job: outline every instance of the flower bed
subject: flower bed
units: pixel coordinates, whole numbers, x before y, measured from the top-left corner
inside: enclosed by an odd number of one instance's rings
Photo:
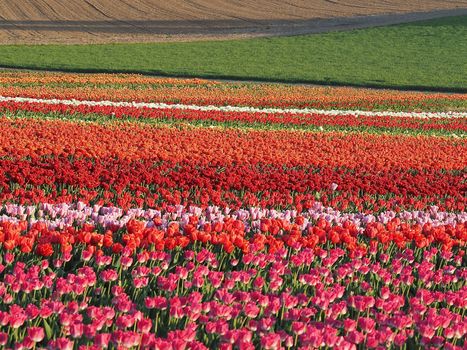
[[[47,75],[24,73],[15,82],[7,73],[0,76],[0,93],[16,91],[35,101],[3,99],[0,106],[0,345],[5,348],[90,349],[112,348],[177,349],[383,348],[428,348],[461,349],[466,346],[467,271],[466,154],[464,111],[429,110],[431,114],[380,112],[287,113],[218,109],[238,96],[254,107],[313,107],[302,97],[307,88],[246,86],[236,96],[233,85],[187,80],[111,76]],[[151,91],[172,89],[174,94],[187,94],[183,102],[192,103],[200,99],[200,89],[215,88],[219,96],[210,110],[109,105],[96,101],[91,104],[37,101],[45,97],[87,99],[94,84],[97,96],[116,96],[131,89],[135,101],[169,102]],[[257,94],[291,90],[295,93],[264,104]],[[412,104],[416,94],[400,93]],[[440,94],[429,98],[446,98]]]

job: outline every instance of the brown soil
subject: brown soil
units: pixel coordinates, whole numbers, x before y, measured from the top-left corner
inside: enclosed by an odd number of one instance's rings
[[[0,44],[85,43],[130,42],[143,42],[216,39],[277,35],[289,35],[358,28],[406,22],[443,16],[467,14],[467,0],[282,0],[84,0],[64,1],[60,0],[0,0]]]

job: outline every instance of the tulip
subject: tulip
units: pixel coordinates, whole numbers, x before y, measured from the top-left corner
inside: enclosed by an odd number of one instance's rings
[[[27,330],[27,334],[30,339],[35,343],[40,342],[43,340],[45,335],[44,330],[42,327],[29,327]]]
[[[96,334],[93,339],[94,339],[94,343],[98,346],[102,348],[107,348],[109,344],[111,338],[111,334],[109,333],[98,333],[100,334]]]
[[[268,333],[261,338],[261,344],[262,348],[266,349],[271,350],[279,349],[281,344],[281,340],[279,335],[274,333]]]
[[[7,344],[8,340],[8,334],[4,332],[0,332],[0,344],[1,346],[5,346]]]
[[[249,304],[245,305],[244,312],[247,317],[252,318],[252,319],[257,317],[259,313],[260,310],[255,304],[251,303],[247,303]]]

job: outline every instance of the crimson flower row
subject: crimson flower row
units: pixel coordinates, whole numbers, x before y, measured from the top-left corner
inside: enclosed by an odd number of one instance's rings
[[[330,205],[339,209],[357,211],[368,210],[376,212],[383,209],[412,208],[420,209],[432,204],[440,205],[445,210],[464,211],[462,194],[466,189],[462,179],[462,172],[425,169],[421,171],[394,170],[386,171],[370,171],[365,168],[297,167],[285,167],[267,164],[222,166],[212,165],[202,166],[193,161],[179,164],[173,162],[139,161],[131,161],[112,159],[72,159],[68,157],[44,157],[28,160],[0,159],[0,201],[16,200],[26,203],[50,201],[75,201],[96,202],[127,207],[145,205],[151,207],[159,206],[161,200],[171,204],[199,203],[203,205],[213,204],[223,206],[240,207],[257,205],[266,206],[289,206],[293,204],[308,207],[312,201],[318,198],[326,205]]]
[[[189,111],[173,109],[153,109],[145,107],[125,107],[80,105],[76,106],[63,104],[48,104],[25,102],[0,102],[0,110],[13,112],[24,111],[39,113],[59,113],[65,115],[85,115],[94,114],[118,118],[137,118],[167,120],[175,120],[221,122],[232,122],[270,124],[305,126],[326,126],[348,128],[356,127],[389,129],[420,130],[438,130],[467,132],[467,120],[463,118],[440,119],[436,118],[424,119],[409,117],[374,116],[334,115],[325,115],[317,114],[307,115],[280,113],[271,114],[242,112]]]

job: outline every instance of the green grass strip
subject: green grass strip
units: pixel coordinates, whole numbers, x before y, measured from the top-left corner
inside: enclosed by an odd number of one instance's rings
[[[7,67],[85,72],[116,72],[139,73],[166,76],[193,77],[310,83],[325,84],[467,92],[467,16],[459,16],[385,27],[310,35],[225,41],[213,41],[177,43],[121,44],[89,45],[39,45],[35,46],[9,45],[0,47],[0,66]]]

